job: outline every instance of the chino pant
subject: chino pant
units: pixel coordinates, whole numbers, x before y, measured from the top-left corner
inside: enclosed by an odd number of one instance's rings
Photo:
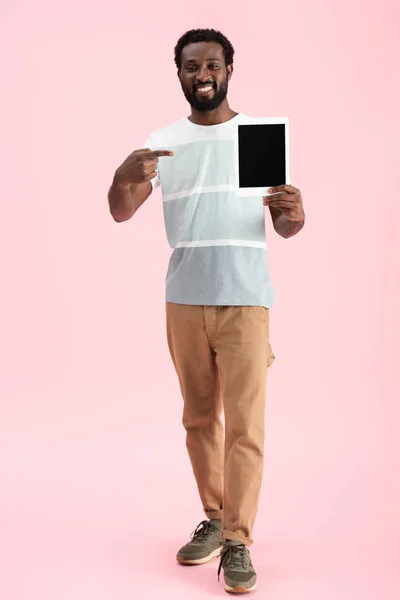
[[[222,535],[224,539],[238,541],[249,546],[253,543],[252,534],[258,507],[264,464],[264,432],[266,381],[267,370],[274,358],[269,341],[269,309],[259,306],[201,306],[167,303],[166,308],[168,345],[177,374],[184,402],[183,423],[186,430],[186,444],[205,514],[209,519],[222,519]],[[223,410],[225,419],[225,432],[221,418]]]

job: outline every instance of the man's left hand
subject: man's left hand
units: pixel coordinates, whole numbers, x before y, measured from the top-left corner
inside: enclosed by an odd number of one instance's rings
[[[274,207],[283,213],[288,220],[295,222],[303,222],[305,218],[302,199],[300,190],[290,185],[281,185],[269,189],[270,195],[263,198],[265,206]]]

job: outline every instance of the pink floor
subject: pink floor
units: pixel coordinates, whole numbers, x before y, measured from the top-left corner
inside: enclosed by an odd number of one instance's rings
[[[39,523],[25,530],[23,539],[13,541],[2,564],[3,575],[1,586],[3,598],[23,600],[71,599],[142,599],[162,597],[175,598],[179,597],[198,598],[225,596],[222,581],[218,584],[216,570],[219,562],[215,561],[201,567],[185,568],[174,562],[174,553],[182,540],[177,527],[165,526],[166,520],[146,533],[143,523],[133,523],[123,528],[115,516],[106,525],[100,518],[96,524],[86,522],[50,526]],[[321,533],[315,540],[262,541],[252,553],[259,577],[259,589],[253,594],[273,600],[331,599],[352,600],[357,598],[380,599],[399,598],[400,576],[390,556],[377,556],[371,549],[339,539],[331,539]]]
[[[201,567],[185,568],[175,563],[175,553],[203,517],[186,455],[178,416],[180,404],[171,412],[177,419],[166,431],[161,422],[155,422],[153,442],[148,439],[140,424],[122,420],[117,423],[112,403],[93,414],[78,415],[78,403],[75,399],[51,432],[48,423],[37,423],[28,431],[1,437],[7,447],[7,460],[3,460],[0,524],[1,534],[0,597],[5,600],[86,600],[127,599],[224,597],[223,583],[217,581],[218,560]],[[335,450],[341,449],[341,463],[335,462],[328,443],[310,430],[306,447],[293,451],[300,437],[294,422],[282,421],[271,402],[266,469],[252,555],[259,578],[259,587],[255,595],[272,600],[356,600],[394,600],[400,597],[399,523],[393,522],[398,511],[396,499],[388,497],[387,489],[398,489],[380,463],[369,462],[368,453],[350,447],[351,441],[344,435]],[[144,421],[150,415],[150,407],[141,410]],[[343,459],[343,451],[351,456],[348,465]],[[316,441],[320,444],[318,453],[311,450]],[[292,436],[291,449],[284,441]]]

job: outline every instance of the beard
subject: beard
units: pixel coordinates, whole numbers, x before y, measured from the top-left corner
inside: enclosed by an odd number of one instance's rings
[[[195,87],[187,88],[182,87],[186,100],[188,101],[192,108],[200,112],[208,112],[217,109],[227,97],[228,89],[228,79],[226,78],[217,89],[216,84],[213,84],[214,92],[212,99],[197,97]]]

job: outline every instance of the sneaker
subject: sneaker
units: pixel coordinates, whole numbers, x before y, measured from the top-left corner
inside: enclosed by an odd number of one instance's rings
[[[218,580],[222,568],[224,569],[225,591],[233,593],[247,593],[255,590],[256,586],[257,576],[251,561],[250,553],[247,547],[239,542],[226,541],[222,550],[220,563],[218,571]]]
[[[179,550],[177,556],[177,560],[180,564],[189,565],[200,565],[206,563],[219,556],[221,552],[223,544],[221,533],[222,526],[220,521],[216,520],[202,521],[191,535],[191,541]]]

